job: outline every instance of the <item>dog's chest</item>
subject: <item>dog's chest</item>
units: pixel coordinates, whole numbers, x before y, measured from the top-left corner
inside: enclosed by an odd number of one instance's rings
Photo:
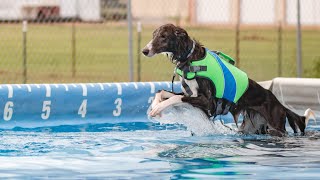
[[[198,91],[199,87],[197,82],[196,79],[189,80],[185,79],[183,79],[183,78],[179,76],[179,78],[182,85],[183,81],[185,82],[188,87],[191,91],[192,93],[191,97],[197,97],[198,95]],[[181,87],[184,94],[191,94],[189,93],[188,93],[186,89],[185,90],[184,86]]]

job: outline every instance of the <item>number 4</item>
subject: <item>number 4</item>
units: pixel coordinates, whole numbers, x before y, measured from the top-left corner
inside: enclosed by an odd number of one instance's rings
[[[81,115],[82,119],[83,118],[86,116],[87,110],[87,99],[84,99],[80,107],[79,106],[78,114]]]

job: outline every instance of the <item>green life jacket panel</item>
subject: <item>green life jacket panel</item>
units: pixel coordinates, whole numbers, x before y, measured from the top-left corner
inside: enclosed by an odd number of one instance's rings
[[[223,98],[231,102],[236,103],[246,91],[248,87],[249,83],[248,77],[246,73],[242,71],[228,62],[226,61],[224,57],[220,58],[216,53],[210,51],[210,50],[206,49],[206,54],[204,58],[200,60],[192,61],[188,70],[182,69],[177,68],[177,74],[184,78],[189,80],[193,79],[197,77],[205,78],[211,80],[216,90],[216,98]]]

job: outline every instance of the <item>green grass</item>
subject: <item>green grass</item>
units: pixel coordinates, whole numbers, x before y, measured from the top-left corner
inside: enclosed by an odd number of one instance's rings
[[[43,25],[35,24],[29,24],[27,42],[27,53],[28,83],[47,83],[70,82],[104,82],[125,81],[129,81],[128,54],[128,32],[125,26],[106,24],[78,24],[76,30],[76,75],[72,78],[72,26],[69,24],[47,24]],[[278,35],[276,29],[251,29],[249,30],[241,30],[240,35],[240,68],[247,72],[250,77],[258,81],[271,79],[278,76],[278,45],[277,41]],[[22,56],[22,33],[20,24],[0,24],[0,83],[23,83],[22,73],[23,69]],[[190,36],[194,37],[210,49],[222,51],[235,58],[235,31],[228,29],[215,29],[207,27],[186,27]],[[142,81],[155,81],[170,80],[172,75],[173,65],[162,55],[150,59],[141,56],[141,75]],[[315,74],[312,70],[316,60],[320,58],[320,35],[319,30],[304,30],[302,34],[303,61],[304,77],[311,77]],[[282,76],[291,77],[296,75],[296,60],[295,30],[286,30],[283,32],[282,51]],[[151,33],[157,27],[143,27],[142,39],[141,46],[143,47],[151,38]],[[134,56],[135,80],[137,77],[137,35],[134,31]]]

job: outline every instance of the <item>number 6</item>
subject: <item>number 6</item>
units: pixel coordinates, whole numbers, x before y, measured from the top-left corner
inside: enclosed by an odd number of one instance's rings
[[[5,105],[3,117],[4,120],[7,121],[11,120],[13,112],[13,107],[14,105],[12,101],[8,101]]]

